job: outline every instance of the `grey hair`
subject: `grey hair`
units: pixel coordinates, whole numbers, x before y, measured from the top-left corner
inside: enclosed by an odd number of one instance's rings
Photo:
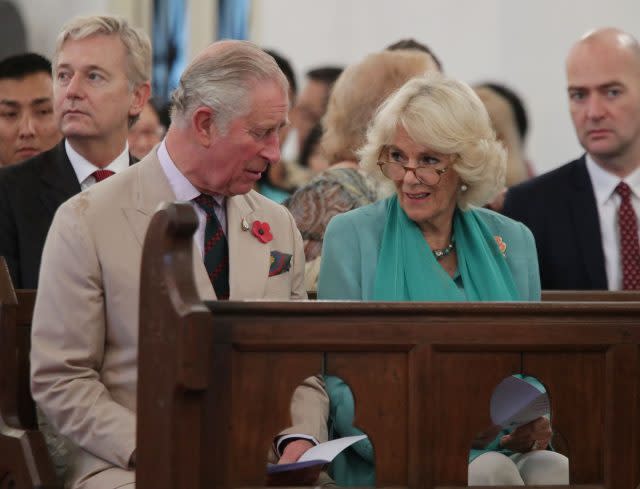
[[[203,106],[210,107],[215,112],[215,123],[218,130],[224,133],[232,119],[249,113],[250,107],[250,90],[257,83],[268,80],[276,81],[286,93],[288,89],[288,82],[273,58],[253,43],[246,41],[225,41],[218,48],[199,56],[187,67],[171,97],[171,121],[179,126],[185,127],[196,109]]]
[[[425,76],[412,79],[385,101],[379,109],[367,134],[367,142],[360,150],[361,165],[383,184],[389,194],[394,188],[393,184],[383,176],[376,166],[382,146],[391,143],[400,124],[414,141],[440,153],[456,155],[453,168],[467,187],[466,191],[458,190],[457,203],[462,210],[474,205],[485,205],[504,187],[507,154],[503,146],[497,139],[485,107],[479,98],[466,83],[436,73],[432,73]]]

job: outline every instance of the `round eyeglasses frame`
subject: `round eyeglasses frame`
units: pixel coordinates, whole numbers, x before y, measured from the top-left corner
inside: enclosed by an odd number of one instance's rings
[[[398,182],[403,180],[407,172],[412,172],[417,181],[425,185],[437,185],[440,183],[442,175],[446,173],[449,169],[449,166],[442,168],[434,168],[425,166],[411,167],[385,160],[383,156],[389,148],[387,146],[383,146],[379,155],[377,164],[385,177],[393,181]],[[385,166],[387,169],[400,168],[404,170],[402,177],[395,179],[389,176],[385,170]]]

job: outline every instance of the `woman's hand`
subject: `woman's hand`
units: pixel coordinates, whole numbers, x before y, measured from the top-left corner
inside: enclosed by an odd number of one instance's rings
[[[525,453],[534,450],[545,450],[549,444],[553,433],[551,428],[550,421],[544,417],[539,418],[519,427],[511,433],[502,437],[500,442],[500,446],[515,452]]]

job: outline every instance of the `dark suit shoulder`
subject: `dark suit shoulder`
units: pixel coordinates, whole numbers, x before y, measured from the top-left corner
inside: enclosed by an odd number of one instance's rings
[[[510,188],[507,193],[503,209],[503,214],[516,220],[525,222],[531,228],[530,219],[541,218],[546,212],[553,212],[561,203],[571,189],[577,186],[581,187],[588,184],[589,179],[584,156],[537,177]]]
[[[567,184],[575,183],[576,172],[586,171],[585,158],[581,157],[563,165],[555,169],[531,179],[509,189],[508,194],[517,195],[526,195],[532,197],[545,197],[544,193],[540,196],[540,192],[546,192],[566,188]],[[538,195],[529,195],[534,192]]]
[[[58,158],[58,146],[32,157],[19,163],[5,167],[0,168],[0,182],[13,182],[31,178],[40,175],[43,168],[51,163]]]

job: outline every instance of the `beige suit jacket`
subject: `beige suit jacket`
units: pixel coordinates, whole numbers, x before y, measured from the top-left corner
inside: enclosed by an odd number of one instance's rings
[[[33,397],[54,427],[78,448],[67,479],[70,487],[108,489],[136,484],[134,472],[127,469],[135,444],[139,282],[142,246],[146,230],[153,213],[162,202],[175,200],[174,194],[154,152],[139,163],[67,201],[56,213],[45,244],[33,320],[31,361]],[[252,191],[248,194],[227,198],[227,220],[230,261],[230,299],[306,299],[304,287],[304,257],[302,240],[289,211]],[[194,273],[201,299],[214,299],[215,295],[198,249],[194,242]],[[268,278],[271,250],[293,254],[290,271]],[[273,240],[265,244],[240,226],[244,218],[250,225],[254,220],[267,221],[272,228]]]

